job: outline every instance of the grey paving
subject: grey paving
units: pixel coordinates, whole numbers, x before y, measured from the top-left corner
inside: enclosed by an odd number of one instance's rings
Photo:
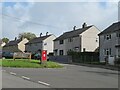
[[[2,68],[4,69],[8,72],[12,71],[13,72],[17,73],[18,76],[22,76],[23,75],[28,77],[32,79],[31,80],[35,82],[39,81],[39,80],[47,83],[50,84],[50,87],[55,88],[118,88],[118,72],[116,71],[109,70],[107,69],[91,67],[80,66],[74,65],[64,64],[65,67],[60,69],[50,69],[44,68],[46,69],[37,68],[39,69],[31,68]]]

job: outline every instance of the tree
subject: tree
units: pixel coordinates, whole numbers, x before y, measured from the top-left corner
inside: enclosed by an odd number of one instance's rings
[[[24,33],[19,33],[18,37],[19,39],[24,38],[28,38],[26,39],[30,40],[36,37],[37,36],[33,33],[29,32],[22,32]]]
[[[2,38],[2,42],[8,43],[9,39],[7,38]]]

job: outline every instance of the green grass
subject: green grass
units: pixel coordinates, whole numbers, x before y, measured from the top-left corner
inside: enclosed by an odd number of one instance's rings
[[[5,60],[0,60],[0,66],[5,67],[11,67],[22,68],[60,68],[64,67],[55,62],[49,61],[48,60],[46,64],[40,64],[40,61],[38,60],[30,60],[30,61],[26,59],[16,59],[15,61],[12,59],[3,59]],[[47,67],[45,67],[45,66],[46,66]]]

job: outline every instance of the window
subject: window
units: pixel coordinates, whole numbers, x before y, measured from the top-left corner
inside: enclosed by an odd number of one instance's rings
[[[106,36],[105,34],[104,39],[109,40],[111,39],[111,34],[107,35]]]
[[[64,40],[60,40],[59,44],[60,42],[60,44],[64,44]]]
[[[47,43],[44,43],[44,45],[47,45]]]
[[[109,50],[109,55],[111,55],[111,47]]]
[[[96,42],[98,42],[98,38],[96,38]]]
[[[104,55],[111,55],[111,48],[107,49],[104,49]]]
[[[74,51],[77,52],[79,52],[79,47],[75,46],[77,47],[74,47]]]
[[[59,55],[64,55],[64,54],[63,50],[59,50]]]
[[[68,42],[72,42],[73,40],[73,38],[68,38]]]
[[[110,38],[109,34],[108,36],[107,34],[106,39],[109,40]]]
[[[54,52],[55,57],[56,56],[58,52],[58,49],[55,49]]]
[[[109,55],[109,51],[110,50],[106,49],[106,55]]]
[[[111,33],[109,36],[109,39],[111,39]]]
[[[116,33],[116,35],[119,39],[120,37],[120,33]]]

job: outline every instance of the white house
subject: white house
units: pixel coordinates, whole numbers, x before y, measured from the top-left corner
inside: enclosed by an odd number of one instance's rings
[[[108,60],[108,62],[111,57],[113,60],[114,60],[119,57],[120,57],[120,22],[115,22],[117,23],[114,23],[108,27],[103,31],[99,34],[100,43],[99,47],[100,45],[100,52],[99,50],[100,54],[100,60],[101,62],[105,62],[105,60]]]
[[[89,52],[93,52],[98,48],[99,44],[99,39],[98,35],[100,32],[98,28],[93,25],[89,26],[85,25],[87,24],[85,22],[82,26],[82,28],[76,29],[74,25],[74,27],[72,31],[66,32],[64,33],[54,40],[54,54],[59,56],[60,55],[67,55],[67,52],[71,50],[73,51],[80,52],[86,52],[84,51]]]
[[[4,41],[1,45],[1,47],[5,46],[6,44]]]
[[[25,45],[28,41],[29,43],[29,40],[25,38],[17,39],[16,37],[15,40],[10,41],[4,46],[3,47],[3,52],[24,52],[25,50]]]
[[[0,47],[2,47],[6,45],[6,43],[1,40],[3,39],[0,39]]]
[[[26,50],[25,48],[26,52],[28,52],[35,53],[40,50],[47,50],[47,54],[52,53],[53,53],[53,40],[57,37],[55,35],[51,34],[49,35],[41,36],[40,34],[40,37],[37,37],[31,40],[27,43],[26,44]]]

